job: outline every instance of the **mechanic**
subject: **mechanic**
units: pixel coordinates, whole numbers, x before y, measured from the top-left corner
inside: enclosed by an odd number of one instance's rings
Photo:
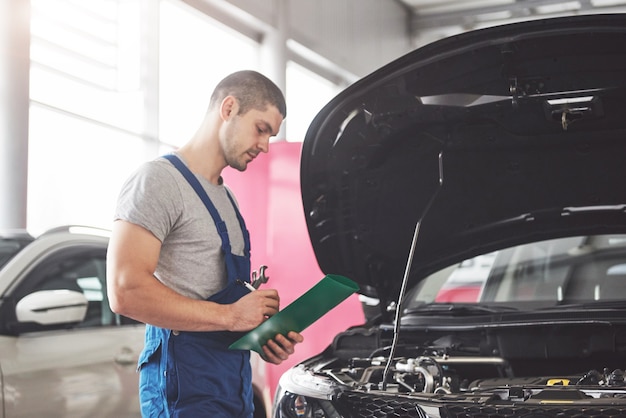
[[[241,282],[248,282],[250,277],[250,246],[249,235],[232,193],[223,183],[221,172],[227,165],[242,172],[260,152],[268,153],[270,137],[276,135],[286,115],[285,99],[279,88],[265,76],[255,71],[240,71],[223,78],[212,93],[204,119],[193,137],[174,153],[143,164],[124,184],[118,199],[107,256],[108,294],[111,310],[147,324],[144,349],[139,360],[141,409],[144,417],[251,417],[254,409],[249,351],[227,349],[231,343],[279,311],[279,294],[273,289],[248,290]],[[263,359],[278,365],[294,352],[294,346],[303,341],[302,335],[293,331],[285,335],[277,335],[263,346]]]

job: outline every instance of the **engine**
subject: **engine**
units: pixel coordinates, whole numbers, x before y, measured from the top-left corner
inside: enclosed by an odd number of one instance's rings
[[[396,393],[454,395],[483,395],[496,396],[503,400],[511,401],[528,399],[547,389],[569,389],[589,398],[612,397],[626,399],[626,385],[624,373],[621,369],[602,368],[600,371],[593,369],[585,373],[560,375],[521,377],[516,377],[509,362],[501,357],[455,356],[443,355],[439,356],[421,356],[413,358],[396,358],[391,363],[385,379],[388,357],[362,358],[355,357],[348,360],[346,367],[328,368],[318,372],[327,375],[342,385],[349,387],[353,390],[369,392],[382,390]],[[477,374],[485,377],[476,378]]]

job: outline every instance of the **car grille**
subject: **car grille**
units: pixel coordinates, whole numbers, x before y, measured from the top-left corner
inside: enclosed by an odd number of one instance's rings
[[[512,407],[487,407],[465,406],[453,406],[446,408],[450,418],[475,418],[479,417],[500,418],[600,418],[626,417],[626,408],[572,407],[550,407],[546,406],[526,407],[510,408]]]
[[[404,397],[388,396],[379,396],[371,394],[349,392],[345,392],[339,395],[336,404],[337,410],[344,416],[348,417],[387,418],[395,417],[418,418],[426,418],[416,407],[415,401]]]
[[[548,406],[544,405],[522,406],[518,407],[468,404],[461,404],[451,405],[449,403],[445,406],[441,405],[440,413],[442,417],[451,418],[622,418],[626,417],[626,407],[570,406]],[[357,418],[426,418],[425,413],[416,407],[416,401],[405,396],[383,396],[379,394],[348,392],[343,392],[338,398],[335,404],[337,409],[343,416]]]

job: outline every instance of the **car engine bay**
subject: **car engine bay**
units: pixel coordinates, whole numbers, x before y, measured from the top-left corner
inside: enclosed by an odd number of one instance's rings
[[[430,331],[403,331],[404,339],[398,346],[397,356],[389,363],[389,374],[383,383],[384,370],[390,358],[383,356],[387,346],[388,331],[383,329],[354,328],[338,336],[322,361],[313,366],[315,373],[331,378],[346,390],[367,393],[381,392],[410,395],[431,395],[449,402],[455,399],[466,402],[471,397],[474,402],[521,402],[540,403],[609,400],[613,404],[626,404],[626,385],[624,376],[626,343],[626,327],[609,325],[596,327],[593,335],[591,324],[580,324],[555,328],[550,325],[526,327],[527,334],[522,329],[496,328],[486,329],[479,333]],[[363,356],[368,346],[373,349],[371,355]],[[383,343],[377,349],[374,342]]]

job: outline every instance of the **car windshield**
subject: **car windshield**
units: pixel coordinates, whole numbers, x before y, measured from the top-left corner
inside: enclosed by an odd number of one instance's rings
[[[547,308],[551,306],[626,300],[626,235],[599,235],[570,237],[530,243],[475,257],[432,274],[411,292],[405,308],[407,313],[428,309],[436,310],[440,305],[470,308],[488,305],[493,308],[498,306]]]
[[[0,269],[23,248],[30,242],[32,241],[32,238],[20,237],[0,237]]]

